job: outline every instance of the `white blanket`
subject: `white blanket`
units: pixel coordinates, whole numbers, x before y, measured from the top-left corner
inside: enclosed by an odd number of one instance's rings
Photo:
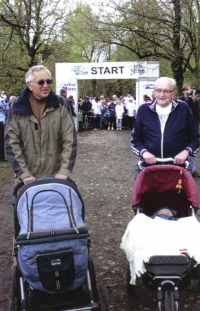
[[[136,276],[139,276],[145,272],[144,262],[148,262],[150,257],[154,255],[180,255],[181,253],[185,253],[191,258],[200,263],[200,224],[194,216],[179,219],[178,221],[167,220],[157,217],[153,219],[141,213],[137,215],[130,221],[122,238],[122,242],[120,248],[124,250],[130,264],[131,278],[130,284],[135,284]]]

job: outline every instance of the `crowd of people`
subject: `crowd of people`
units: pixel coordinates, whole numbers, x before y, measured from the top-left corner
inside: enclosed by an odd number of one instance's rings
[[[101,129],[105,129],[113,131],[115,129],[120,131],[123,128],[129,129],[133,129],[137,110],[136,102],[134,98],[130,93],[125,96],[118,97],[114,95],[110,98],[105,98],[102,94],[99,98],[97,97],[91,97],[87,96],[83,99],[79,98],[78,103],[79,131],[86,129],[86,120],[88,120],[89,125],[89,129],[96,130]]]
[[[5,91],[3,90],[1,91],[0,92],[0,122],[4,124],[6,123],[6,121],[9,109],[11,104],[15,99],[16,97],[12,95],[12,96],[9,97],[7,96]]]

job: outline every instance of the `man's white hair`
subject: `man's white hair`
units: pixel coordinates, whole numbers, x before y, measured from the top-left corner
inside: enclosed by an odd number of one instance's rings
[[[162,82],[167,81],[165,82],[170,82],[172,86],[173,89],[177,88],[176,87],[176,83],[175,79],[167,77],[162,77],[158,78],[155,82],[155,90],[157,86],[157,85],[161,83]]]
[[[33,72],[43,70],[47,71],[49,74],[51,79],[51,73],[45,66],[41,65],[37,65],[32,67],[27,71],[27,72],[25,76],[25,81],[28,82],[32,82],[33,80]]]

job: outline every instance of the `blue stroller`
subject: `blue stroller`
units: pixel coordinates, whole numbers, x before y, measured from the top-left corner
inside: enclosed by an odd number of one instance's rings
[[[12,272],[13,293],[9,303],[9,311],[42,311],[46,310],[51,311],[87,311],[92,310],[109,311],[109,304],[105,287],[96,285],[95,272],[93,262],[89,254],[90,241],[88,230],[85,226],[84,221],[84,204],[80,194],[76,186],[73,182],[49,177],[39,179],[25,186],[20,190],[23,184],[16,185],[13,193],[14,201],[14,217],[15,239],[14,255],[16,255],[17,265],[13,267]]]

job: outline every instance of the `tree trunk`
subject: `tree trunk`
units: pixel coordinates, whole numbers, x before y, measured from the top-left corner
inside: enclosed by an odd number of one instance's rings
[[[180,0],[173,0],[174,10],[175,16],[175,20],[173,28],[173,41],[174,55],[174,59],[171,63],[171,67],[174,75],[174,79],[176,80],[177,84],[177,95],[181,95],[182,93],[182,87],[184,79],[183,64],[184,57],[183,56],[183,52],[181,48],[180,47],[180,43],[181,23],[181,13]]]
[[[92,80],[92,93],[93,97],[98,95],[96,93],[97,80]]]

